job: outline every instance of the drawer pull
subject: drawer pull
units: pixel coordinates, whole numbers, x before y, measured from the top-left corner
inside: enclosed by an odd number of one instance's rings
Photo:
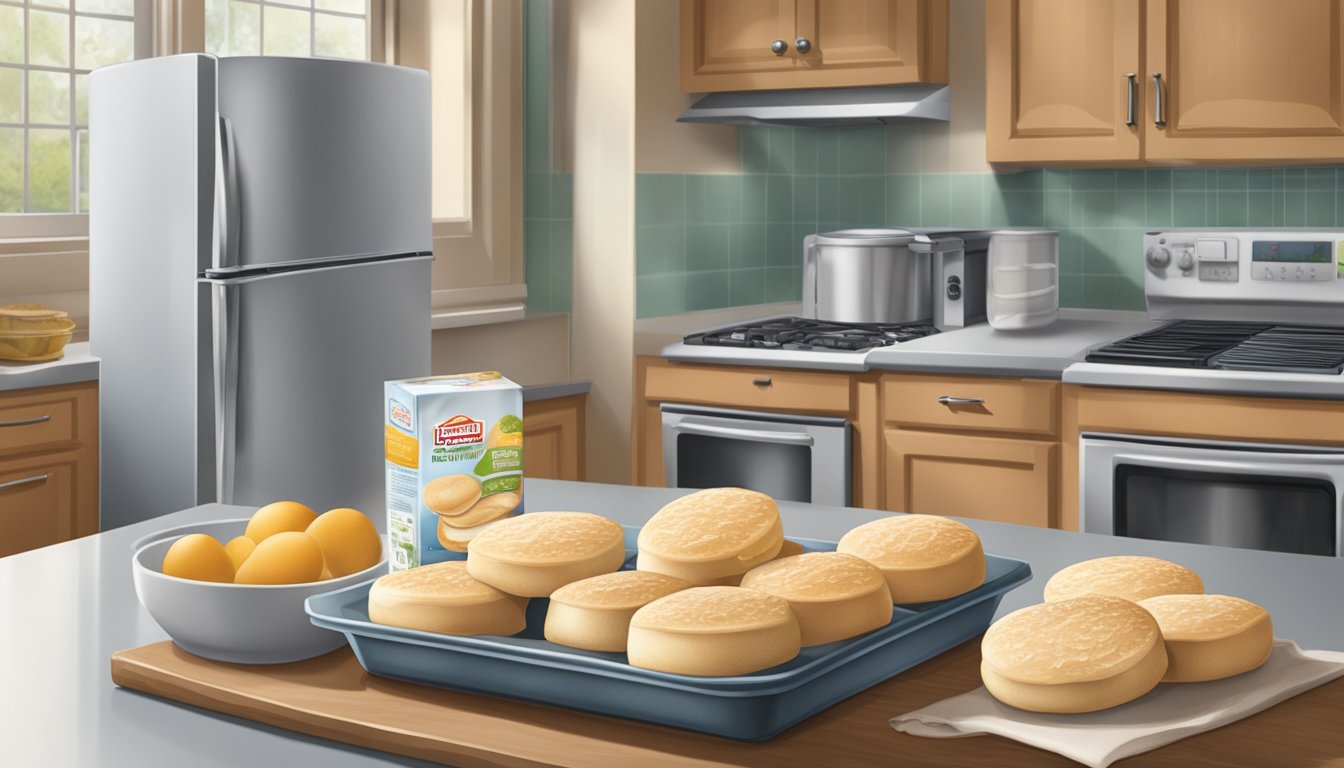
[[[772,378],[768,377],[759,377],[752,380],[753,385],[760,387],[767,387],[772,386]]]
[[[986,401],[981,398],[973,398],[950,396],[945,395],[938,398],[937,402],[945,406],[970,405],[983,405]]]
[[[31,418],[11,421],[0,422],[0,428],[7,427],[13,427],[24,426],[42,423],[50,421],[52,417],[50,414]]]
[[[45,473],[42,474],[0,483],[0,489],[8,488],[27,484],[41,482],[47,480],[49,475]]]

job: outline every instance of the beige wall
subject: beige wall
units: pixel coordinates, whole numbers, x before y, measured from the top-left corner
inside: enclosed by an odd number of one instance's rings
[[[432,334],[432,373],[437,375],[484,370],[501,370],[512,380],[525,385],[559,382],[569,379],[569,317],[562,313],[547,313],[519,321],[436,330]]]
[[[24,253],[6,253],[4,244],[0,243],[0,305],[16,303],[38,303],[68,312],[77,325],[74,341],[87,340],[88,304],[88,253],[85,249],[68,250],[68,244],[56,244],[54,240],[50,246],[39,243],[23,247]]]

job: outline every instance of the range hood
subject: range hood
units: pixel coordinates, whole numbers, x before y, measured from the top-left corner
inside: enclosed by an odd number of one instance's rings
[[[678,122],[694,123],[755,124],[775,124],[805,126],[856,125],[890,123],[914,119],[945,121],[949,120],[949,87],[937,84],[913,84],[909,85],[849,88],[772,90],[711,93],[702,98],[678,118]]]

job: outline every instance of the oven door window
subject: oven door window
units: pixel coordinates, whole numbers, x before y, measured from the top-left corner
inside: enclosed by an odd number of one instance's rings
[[[743,487],[767,494],[776,499],[809,502],[812,498],[812,447],[802,445],[787,445],[680,433],[677,437],[677,485],[684,488],[705,488],[725,486]]]
[[[1302,554],[1336,556],[1336,496],[1333,484],[1325,480],[1276,476],[1254,476],[1180,470],[1124,464],[1115,467],[1114,486],[1115,534],[1139,538],[1194,543]]]

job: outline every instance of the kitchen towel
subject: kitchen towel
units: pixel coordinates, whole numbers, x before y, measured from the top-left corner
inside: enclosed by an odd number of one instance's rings
[[[1114,762],[1250,716],[1305,691],[1344,675],[1344,652],[1301,650],[1293,641],[1276,639],[1269,659],[1260,668],[1241,675],[1205,683],[1163,684],[1139,699],[1118,707],[1096,713],[1060,715],[1034,713],[1001,704],[983,687],[891,719],[890,724],[899,731],[925,737],[944,738],[994,734],[1048,750],[1094,768],[1104,768]]]

